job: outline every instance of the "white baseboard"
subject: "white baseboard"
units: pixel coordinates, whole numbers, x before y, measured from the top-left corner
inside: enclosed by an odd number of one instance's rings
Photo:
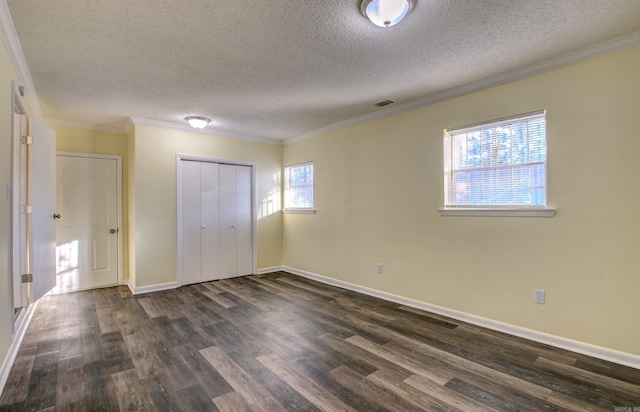
[[[362,293],[368,295],[458,320],[478,326],[567,350],[634,368],[640,369],[640,356],[614,350],[526,328],[439,306],[377,290],[294,268],[283,266],[274,271],[281,270],[327,284]]]
[[[0,395],[2,395],[7,380],[20,348],[22,342],[35,312],[39,301],[36,301],[27,308],[23,318],[16,327],[18,327],[13,336],[12,343],[0,369]]]
[[[137,287],[128,280],[127,285],[133,295],[155,292],[165,290],[174,289],[179,286],[177,282],[169,282],[161,284],[157,284],[139,287]]]
[[[347,282],[287,266],[275,266],[256,270],[256,274],[263,274],[280,271],[284,271],[317,281],[411,307],[434,313],[471,324],[541,343],[634,368],[640,369],[640,356],[614,350],[522,327],[447,308],[432,304]],[[136,287],[129,282],[126,284],[134,295],[178,288],[177,282],[172,282],[141,287]]]
[[[255,273],[256,274],[260,275],[263,274],[275,272],[284,270],[283,267],[284,266],[275,266],[273,267],[261,268],[256,270]]]
[[[171,282],[160,284],[150,285],[141,287],[137,287],[131,283],[130,279],[128,279],[126,284],[130,290],[133,295],[148,293],[176,288],[180,286],[177,282]],[[283,266],[277,266],[273,267],[269,267],[255,270],[255,274],[263,274],[270,273],[278,271],[283,270]]]

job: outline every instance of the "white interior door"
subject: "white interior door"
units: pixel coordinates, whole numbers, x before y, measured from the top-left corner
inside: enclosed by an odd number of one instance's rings
[[[56,244],[58,284],[54,292],[59,293],[116,285],[119,281],[119,216],[118,163],[116,158],[106,158],[77,155],[57,155],[57,185],[56,194],[57,212],[61,217],[57,219]]]
[[[202,274],[201,281],[208,281],[220,279],[220,213],[219,168],[220,165],[216,163],[200,162],[201,168],[201,185],[200,189],[201,213],[201,240]]]
[[[251,168],[246,166],[220,164],[220,241],[221,277],[226,278],[251,274],[253,270],[252,244],[253,240],[252,221],[251,174]]]
[[[181,240],[182,250],[182,266],[181,268],[183,284],[190,284],[200,282],[202,277],[201,229],[201,171],[200,162],[188,161],[183,161],[180,163],[181,169],[181,197],[180,201],[181,219],[180,223],[182,232]]]
[[[56,164],[56,136],[55,132],[38,119],[30,116],[29,121],[31,134],[33,141],[30,149],[31,153],[31,202],[32,206],[31,223],[33,290],[33,300],[37,300],[52,289],[56,284],[56,262],[55,258],[56,242],[56,231],[54,219],[55,210]]]
[[[253,273],[253,246],[252,187],[251,183],[252,179],[251,175],[252,171],[251,167],[243,166],[236,166],[236,173],[237,185],[236,194],[237,198],[236,211],[236,246],[237,266],[236,275],[241,276],[248,275]]]
[[[228,278],[237,276],[237,189],[236,170],[237,166],[229,165],[220,165],[220,252],[221,260],[220,264],[221,278]]]
[[[179,160],[179,263],[183,285],[244,275],[253,273],[252,167],[193,160]]]
[[[27,121],[27,117],[21,106],[16,106],[16,111],[14,115],[13,171],[12,190],[12,217],[13,245],[14,308],[20,308],[28,306],[28,293],[26,284],[22,283],[21,275],[28,273],[29,269],[27,262],[27,242],[26,211],[24,207],[27,203],[26,193],[27,191],[27,146],[22,141],[22,137],[26,135]]]

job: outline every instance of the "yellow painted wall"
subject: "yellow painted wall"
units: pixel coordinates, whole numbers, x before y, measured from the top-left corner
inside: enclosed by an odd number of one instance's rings
[[[281,173],[282,157],[282,146],[272,145],[214,136],[200,133],[159,128],[136,124],[135,129],[135,143],[132,148],[135,158],[135,173],[134,177],[135,193],[130,201],[130,209],[134,204],[135,227],[134,238],[130,240],[135,250],[135,260],[131,277],[134,281],[133,286],[140,287],[177,281],[177,222],[176,157],[177,153],[253,162],[257,162],[257,194],[259,203],[278,189],[278,180],[273,178]],[[282,253],[282,215],[278,212],[259,219],[257,231],[258,253],[258,269],[281,265]]]
[[[13,292],[12,269],[11,208],[11,202],[5,194],[5,185],[11,182],[12,124],[12,117],[13,109],[11,105],[13,92],[12,87],[12,81],[19,85],[18,77],[3,43],[0,41],[0,183],[1,187],[0,204],[0,366],[4,360],[12,343],[13,325]]]
[[[640,47],[635,48],[497,87],[284,146],[284,165],[314,160],[316,215],[284,215],[283,246],[284,265],[459,311],[640,356],[640,212]],[[441,217],[437,211],[443,204],[443,129],[534,111],[547,109],[548,163],[548,200],[559,211],[554,218],[501,218]],[[546,305],[534,304],[534,289],[546,290]],[[383,262],[383,274],[376,273],[376,262]]]
[[[56,147],[57,151],[95,154],[114,155],[122,157],[122,217],[123,227],[121,227],[123,243],[123,276],[127,280],[129,251],[128,248],[128,238],[129,234],[128,229],[128,172],[129,168],[128,159],[128,136],[91,130],[87,130],[62,126],[54,124],[48,125],[57,133]]]
[[[640,47],[437,104],[341,130],[284,147],[138,125],[127,137],[55,126],[59,150],[123,155],[124,223],[130,282],[137,287],[176,281],[176,206],[175,153],[189,154],[258,162],[258,201],[280,197],[278,182],[283,165],[314,161],[317,215],[260,214],[258,225],[258,268],[284,265],[503,322],[630,353],[640,356],[640,328],[636,327],[640,308],[640,215],[640,164],[635,157],[640,151],[640,80]],[[443,202],[442,129],[538,110],[547,109],[549,160],[549,201],[559,212],[554,218],[479,218],[441,217],[437,211]],[[11,344],[12,325],[9,202],[4,195],[0,200],[0,358],[4,359]],[[11,122],[11,82],[19,80],[4,47],[0,47],[0,183],[10,182]],[[533,289],[547,290],[546,305],[533,304]],[[384,274],[376,274],[376,262],[384,263]]]

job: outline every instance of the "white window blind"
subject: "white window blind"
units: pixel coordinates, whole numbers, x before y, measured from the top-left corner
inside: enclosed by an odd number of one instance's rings
[[[445,208],[519,208],[523,207],[542,208],[547,206],[546,185],[547,180],[546,169],[547,152],[545,111],[542,111],[454,129],[445,129],[444,148]]]
[[[296,165],[285,167],[285,209],[311,209],[314,207],[313,186],[313,163],[307,163]]]

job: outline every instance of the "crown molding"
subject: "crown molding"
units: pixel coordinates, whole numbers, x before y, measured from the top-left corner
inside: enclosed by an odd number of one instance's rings
[[[42,113],[39,101],[22,49],[7,4],[5,0],[0,1],[0,36],[4,43],[11,62],[17,74],[19,82],[25,87],[25,96],[28,100],[31,108],[36,116],[42,117]]]
[[[133,131],[136,125],[164,128],[218,136],[282,146],[282,141],[277,139],[262,138],[248,135],[240,134],[208,127],[203,129],[195,129],[190,126],[174,123],[134,117],[130,117],[126,119],[123,128],[103,126],[94,124],[83,123],[54,119],[44,119],[48,124],[84,130],[89,130],[122,135],[128,135]]]
[[[422,107],[544,73],[640,45],[640,30],[633,33],[545,60],[514,70],[464,85],[428,95],[408,102],[387,107],[380,110],[334,123],[298,136],[283,140],[253,136],[209,127],[197,130],[186,125],[131,117],[132,123],[156,127],[187,131],[281,146],[295,143],[348,127]],[[42,118],[42,112],[38,97],[10,14],[6,0],[0,0],[0,35],[5,45],[11,62],[17,74],[19,82],[24,86],[25,96],[34,114]],[[122,129],[101,126],[53,120],[49,120],[52,124],[117,134],[128,134],[133,126],[129,123]]]
[[[135,124],[132,118],[130,117],[128,117],[125,122],[124,129],[127,135],[129,135],[133,133],[135,129]]]
[[[236,139],[260,143],[270,144],[280,146],[284,145],[283,144],[282,140],[276,139],[259,137],[238,133],[232,132],[225,130],[213,128],[208,126],[202,129],[195,129],[187,124],[181,124],[133,117],[129,117],[130,121],[133,125],[138,125],[154,127],[184,131],[214,136],[231,138]]]
[[[640,45],[640,31],[633,33],[558,56],[554,57],[501,74],[493,76],[474,82],[439,92],[404,103],[386,107],[375,112],[366,114],[341,121],[283,141],[285,146],[348,127],[426,106],[512,82],[579,63],[592,59],[617,52]]]
[[[95,131],[113,134],[123,135],[127,135],[125,129],[116,127],[111,127],[92,124],[76,122],[54,119],[49,118],[45,118],[44,121],[49,125],[65,127],[86,130]]]

